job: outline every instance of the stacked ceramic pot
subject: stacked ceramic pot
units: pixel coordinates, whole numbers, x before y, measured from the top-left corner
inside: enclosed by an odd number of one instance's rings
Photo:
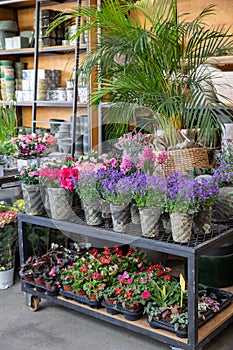
[[[55,136],[57,139],[58,146],[59,150],[59,152],[65,153],[69,153],[70,151],[71,146],[70,127],[70,123],[61,122],[58,131],[55,135]]]
[[[10,101],[14,100],[15,88],[15,79],[14,72],[13,61],[7,60],[1,60],[0,63],[0,68],[1,90],[1,94],[2,100],[6,101]]]

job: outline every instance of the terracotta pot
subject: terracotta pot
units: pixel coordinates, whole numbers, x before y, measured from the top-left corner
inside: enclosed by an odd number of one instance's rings
[[[23,277],[26,282],[34,282],[34,281],[33,277],[25,275],[24,277]]]
[[[69,291],[69,292],[73,291],[73,287],[70,285],[63,285],[63,290],[65,291]]]
[[[86,291],[82,289],[78,290],[75,292],[77,295],[85,296],[86,295]]]
[[[88,296],[88,299],[93,300],[97,300],[96,295],[94,294],[92,294]]]
[[[36,285],[44,286],[45,284],[44,285],[44,280],[42,279],[34,278],[34,281]]]

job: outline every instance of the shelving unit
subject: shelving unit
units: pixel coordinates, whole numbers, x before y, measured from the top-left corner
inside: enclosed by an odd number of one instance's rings
[[[0,20],[10,19],[17,20],[19,31],[26,30],[31,30],[35,29],[35,43],[33,48],[27,48],[8,50],[0,50],[0,59],[9,59],[22,62],[27,63],[29,69],[34,69],[34,80],[33,101],[15,102],[18,110],[18,114],[22,116],[22,126],[31,127],[34,132],[37,127],[50,128],[49,119],[62,119],[70,123],[72,128],[71,135],[71,153],[74,155],[76,118],[83,114],[87,115],[88,121],[88,125],[90,125],[89,101],[83,102],[78,102],[78,78],[76,73],[79,63],[79,59],[80,55],[85,55],[88,49],[88,43],[78,41],[73,45],[41,46],[39,42],[40,13],[41,9],[52,9],[60,11],[80,5],[87,6],[87,0],[56,0],[58,1],[45,0],[23,1],[18,0],[14,1],[0,1],[0,7],[1,11]],[[61,86],[65,86],[65,82],[67,78],[72,78],[74,71],[74,93],[73,102],[38,100],[37,95],[38,69],[54,69],[54,66],[62,71],[61,82]],[[90,137],[88,137],[88,147],[90,150]]]
[[[81,224],[74,224],[60,221],[56,221],[48,218],[42,217],[30,216],[22,213],[18,215],[18,229],[19,239],[20,261],[21,265],[25,260],[24,244],[26,243],[26,237],[24,236],[26,223],[39,226],[47,227],[76,234],[80,234],[100,240],[107,240],[111,242],[117,242],[147,249],[166,253],[186,258],[187,260],[188,282],[188,312],[189,316],[188,339],[180,339],[173,334],[164,330],[153,329],[149,327],[145,318],[138,321],[132,322],[125,320],[122,315],[112,316],[108,314],[102,309],[94,309],[71,300],[68,300],[60,296],[56,297],[51,297],[44,293],[38,292],[29,288],[22,282],[22,291],[26,292],[38,301],[41,298],[47,299],[55,303],[100,319],[163,342],[183,349],[198,350],[207,344],[233,321],[233,305],[231,304],[198,329],[197,322],[197,302],[198,280],[198,257],[209,249],[217,247],[232,238],[233,228],[232,222],[215,226],[211,234],[207,235],[193,236],[191,240],[188,244],[182,244],[174,243],[170,234],[161,233],[160,237],[155,240],[146,239],[136,235],[135,227],[132,226],[126,231],[133,234],[120,234],[106,228],[87,226],[85,223]],[[233,286],[229,289],[233,292]]]

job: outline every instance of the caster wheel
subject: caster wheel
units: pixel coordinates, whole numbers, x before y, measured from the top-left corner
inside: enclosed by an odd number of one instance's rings
[[[40,306],[38,297],[34,296],[32,296],[31,299],[30,307],[29,307],[31,311],[35,312],[39,309],[39,305]]]

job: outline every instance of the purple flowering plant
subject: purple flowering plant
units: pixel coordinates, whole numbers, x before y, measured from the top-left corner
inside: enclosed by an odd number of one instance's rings
[[[196,207],[198,211],[200,211],[209,206],[213,205],[215,202],[218,196],[219,192],[219,187],[218,182],[215,177],[214,179],[211,175],[207,178],[201,176],[194,178],[194,188],[196,200]]]
[[[231,138],[227,138],[221,142],[221,152],[217,154],[217,160],[216,158],[217,164],[218,164],[222,162],[228,163],[232,163],[233,159],[233,139]]]
[[[97,172],[97,176],[98,182],[97,186],[99,191],[102,198],[111,203],[123,205],[129,203],[131,199],[132,195],[130,187],[131,185],[130,178],[122,171],[116,168],[112,168],[108,169],[99,169]]]
[[[223,160],[215,170],[214,168],[214,172],[213,177],[218,183],[220,188],[223,187],[229,186],[233,186],[233,161],[228,163],[224,161]]]
[[[142,173],[138,172],[134,173],[132,177],[133,195],[133,199],[136,204],[138,208],[149,207],[157,207],[164,208],[165,201],[166,197],[167,188],[166,187],[166,181],[164,177],[154,176],[147,174]]]
[[[192,215],[197,212],[197,206],[194,187],[194,181],[181,173],[175,172],[172,174],[167,176],[167,197],[165,203],[165,211],[169,213],[175,212],[178,213],[183,213],[187,214]]]
[[[93,200],[97,200],[101,198],[100,193],[98,190],[98,180],[97,175],[95,171],[89,172],[84,171],[80,171],[78,180],[76,183],[76,191],[81,199]]]
[[[25,184],[31,185],[38,184],[39,182],[39,172],[35,164],[31,166],[24,166],[22,167],[18,176],[19,179]]]

